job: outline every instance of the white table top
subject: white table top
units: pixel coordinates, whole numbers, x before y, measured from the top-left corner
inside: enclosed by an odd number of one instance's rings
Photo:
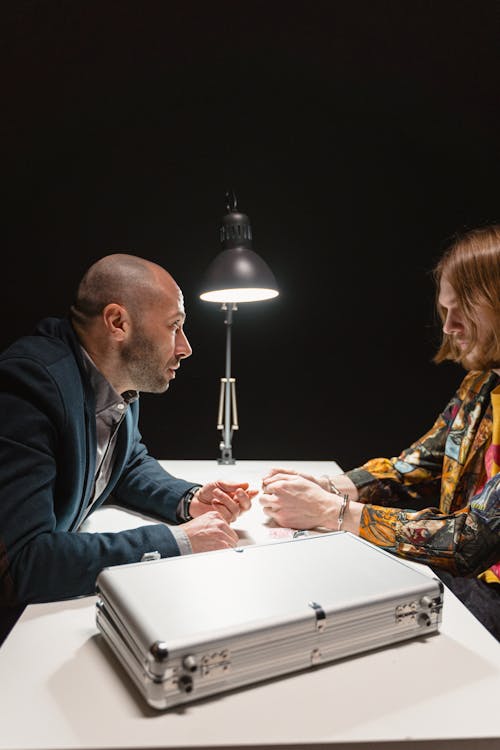
[[[441,633],[332,663],[324,666],[159,713],[147,707],[104,643],[95,626],[95,597],[28,607],[0,650],[0,750],[75,748],[214,748],[298,746],[347,748],[384,747],[399,750],[409,740],[427,741],[425,746],[445,750],[499,746],[500,645],[446,589]],[[249,481],[256,487],[269,465],[301,467],[313,473],[335,473],[339,467],[325,462],[239,462],[233,466],[218,466],[215,461],[169,461],[164,464],[175,475],[201,482],[229,476]],[[257,503],[246,519],[238,522],[248,541],[273,540],[273,528],[263,525]],[[113,519],[103,511],[101,520],[106,523]]]

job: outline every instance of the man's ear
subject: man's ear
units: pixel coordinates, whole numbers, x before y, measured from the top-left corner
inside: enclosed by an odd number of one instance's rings
[[[127,336],[130,329],[130,317],[125,307],[117,303],[110,303],[102,310],[102,316],[104,325],[107,331],[115,341],[123,341]]]

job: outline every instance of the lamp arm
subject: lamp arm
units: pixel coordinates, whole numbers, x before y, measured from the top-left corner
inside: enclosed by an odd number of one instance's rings
[[[225,379],[225,404],[224,441],[226,449],[231,450],[231,386],[230,382],[231,374],[231,349],[232,319],[233,307],[230,303],[227,307],[225,323],[226,325],[226,346]]]
[[[222,464],[234,464],[235,462],[232,456],[232,433],[233,429],[238,429],[238,421],[236,405],[235,379],[231,377],[231,343],[232,323],[233,313],[237,308],[236,304],[232,303],[223,304],[221,309],[226,312],[225,322],[226,326],[226,350],[225,377],[221,379],[221,386],[219,402],[218,423],[217,427],[222,430],[222,439],[220,444],[221,454],[221,458],[217,461]],[[224,415],[224,421],[221,420]]]

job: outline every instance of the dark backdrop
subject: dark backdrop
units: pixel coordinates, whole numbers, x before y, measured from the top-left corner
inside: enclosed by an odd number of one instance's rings
[[[188,317],[186,328],[195,352],[165,396],[142,396],[142,431],[152,453],[161,458],[217,458],[219,437],[216,426],[219,379],[224,373],[224,324],[219,308],[198,300],[199,279],[219,248],[218,235],[226,188],[235,188],[241,209],[252,219],[254,247],[272,267],[282,291],[277,300],[240,307],[234,321],[233,368],[237,383],[241,430],[234,438],[235,458],[337,459],[345,469],[373,455],[393,455],[427,428],[462,377],[455,365],[434,366],[431,361],[437,340],[430,268],[455,232],[499,220],[499,5],[496,0],[380,1],[266,3],[116,2],[15,2],[1,10],[2,84],[1,148],[3,185],[1,348],[30,329],[41,316],[65,314],[81,274],[96,259],[110,250],[127,250],[166,265],[184,290]]]

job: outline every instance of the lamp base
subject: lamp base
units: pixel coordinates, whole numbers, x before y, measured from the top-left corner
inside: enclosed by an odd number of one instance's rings
[[[221,456],[217,462],[218,464],[231,465],[236,463],[232,455],[232,451],[231,447],[227,448],[221,446]]]

